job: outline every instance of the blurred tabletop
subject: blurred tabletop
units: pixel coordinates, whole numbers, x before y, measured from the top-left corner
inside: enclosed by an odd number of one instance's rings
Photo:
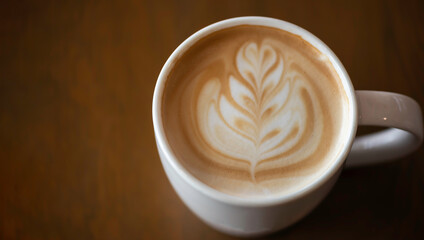
[[[133,1],[1,1],[0,6],[0,239],[233,239],[208,227],[189,211],[174,192],[163,171],[155,145],[151,116],[151,104],[154,86],[161,67],[174,49],[185,39],[199,29],[217,21],[236,16],[256,15],[273,17],[295,23],[316,35],[332,49],[344,64],[356,89],[365,89],[397,92],[413,97],[424,107],[424,1],[417,1],[234,1]],[[318,208],[300,222],[285,230],[269,236],[263,239],[424,239],[424,152],[422,146],[417,152],[393,162],[371,167],[344,171],[334,189]]]

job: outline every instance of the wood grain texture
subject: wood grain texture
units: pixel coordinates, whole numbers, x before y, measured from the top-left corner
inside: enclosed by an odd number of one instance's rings
[[[292,22],[309,30],[328,44],[343,62],[356,88],[398,92],[413,97],[424,107],[424,1],[220,1],[135,1],[13,1],[0,3],[0,239],[232,239],[211,229],[197,219],[183,204],[171,187],[162,169],[155,146],[151,117],[151,101],[156,78],[167,57],[186,38],[197,30],[216,21],[236,16],[255,15],[274,17]],[[403,239],[424,239],[424,152],[422,148],[416,152],[395,162],[373,167],[346,171],[324,202],[311,214],[296,225],[264,239]]]

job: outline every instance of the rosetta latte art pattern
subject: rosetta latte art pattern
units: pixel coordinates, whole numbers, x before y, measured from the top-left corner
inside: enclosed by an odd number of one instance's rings
[[[252,182],[257,182],[255,176],[259,167],[263,170],[273,167],[284,167],[300,162],[313,154],[319,144],[323,129],[322,111],[318,100],[314,93],[313,88],[303,75],[301,70],[291,66],[290,59],[284,60],[284,55],[271,45],[264,42],[260,44],[253,42],[248,42],[241,46],[234,57],[235,73],[226,75],[226,79],[211,77],[202,82],[201,91],[197,98],[196,119],[201,139],[212,151],[228,160],[244,164],[249,168]],[[218,158],[212,161],[220,161]]]

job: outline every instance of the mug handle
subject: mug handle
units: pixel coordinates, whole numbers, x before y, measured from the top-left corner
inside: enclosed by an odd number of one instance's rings
[[[356,137],[353,143],[352,147],[345,164],[346,168],[370,165],[396,159],[406,155],[412,152],[418,148],[423,140],[423,124],[422,113],[419,104],[414,100],[407,96],[395,93],[378,91],[355,91],[358,108],[358,125],[379,126],[389,127],[389,128],[378,132],[362,136]]]

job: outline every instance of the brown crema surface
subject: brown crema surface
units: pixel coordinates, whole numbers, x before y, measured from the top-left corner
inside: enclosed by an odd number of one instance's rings
[[[211,187],[229,194],[248,197],[258,197],[292,192],[306,186],[325,172],[338,155],[341,148],[339,141],[343,134],[343,126],[347,112],[347,99],[339,78],[334,68],[326,56],[300,37],[285,31],[268,27],[244,25],[217,31],[199,40],[176,60],[167,78],[162,101],[162,114],[165,133],[170,146],[178,160],[192,175]]]

